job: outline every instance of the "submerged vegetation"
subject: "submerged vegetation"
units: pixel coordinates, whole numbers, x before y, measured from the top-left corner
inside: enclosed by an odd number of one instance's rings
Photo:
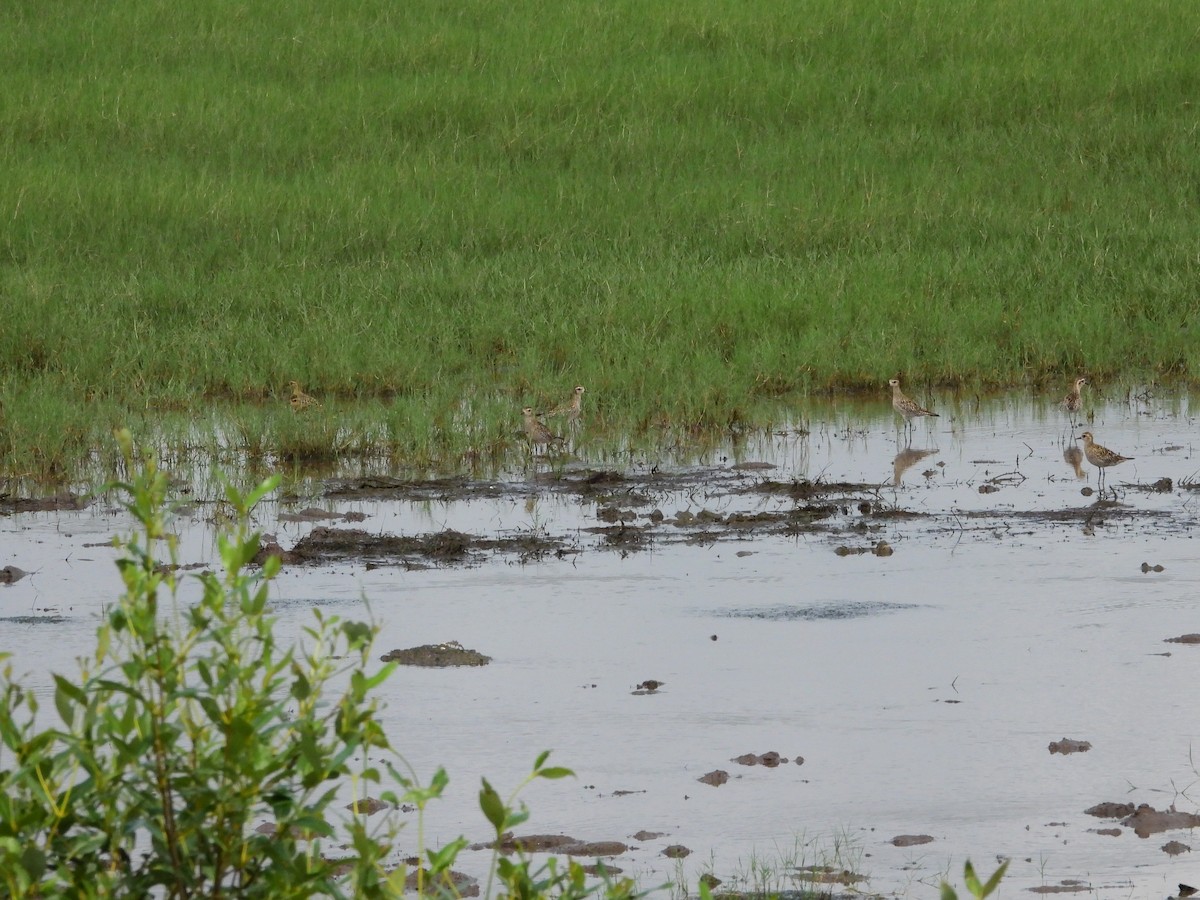
[[[671,8],[634,3],[365,2],[323,11],[301,3],[249,4],[220,0],[87,6],[15,0],[0,26],[7,85],[0,135],[0,472],[68,475],[113,426],[173,423],[177,435],[219,419],[229,445],[249,453],[378,451],[442,464],[506,452],[523,405],[560,402],[574,383],[586,384],[589,412],[613,431],[647,435],[660,423],[705,428],[760,424],[768,404],[814,391],[877,390],[899,372],[910,383],[1035,384],[1077,374],[1192,377],[1200,370],[1200,298],[1194,212],[1198,190],[1196,14],[1170,3],[919,3],[695,3]],[[283,418],[293,378],[325,404],[317,426]],[[344,412],[366,400],[371,416]]]

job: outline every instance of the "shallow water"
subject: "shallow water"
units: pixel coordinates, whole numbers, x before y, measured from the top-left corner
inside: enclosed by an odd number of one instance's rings
[[[989,873],[997,856],[1013,857],[1004,892],[1081,878],[1097,897],[1167,896],[1178,881],[1197,881],[1194,865],[1159,848],[1187,833],[1097,835],[1116,823],[1083,815],[1092,804],[1112,800],[1196,811],[1192,754],[1200,648],[1162,641],[1200,628],[1195,544],[1200,495],[1184,484],[1199,477],[1188,397],[1096,400],[1091,429],[1099,442],[1135,459],[1107,472],[1117,502],[1097,505],[1094,469],[1084,462],[1082,480],[1062,454],[1070,444],[1062,411],[1018,398],[931,402],[943,417],[915,423],[911,442],[898,433],[887,404],[817,406],[796,412],[789,427],[706,454],[689,483],[663,485],[638,512],[760,512],[792,509],[796,502],[781,493],[736,492],[766,479],[866,483],[876,487],[847,493],[846,511],[786,535],[659,526],[647,550],[619,553],[582,529],[598,525],[596,503],[548,488],[546,461],[512,474],[514,493],[496,499],[321,502],[323,508],[367,514],[356,527],[375,533],[418,534],[450,528],[481,534],[535,531],[566,538],[575,552],[534,562],[498,554],[479,566],[413,570],[355,562],[284,568],[274,590],[282,627],[295,634],[315,607],[361,618],[364,596],[383,627],[378,650],[455,640],[494,657],[480,669],[399,669],[383,687],[388,733],[420,773],[446,766],[452,785],[426,825],[431,841],[487,838],[475,800],[481,774],[506,794],[544,748],[579,778],[535,785],[524,795],[534,814],[521,833],[563,832],[584,840],[622,840],[638,847],[613,861],[648,887],[675,877],[678,865],[660,854],[671,843],[694,851],[679,867],[691,885],[706,870],[728,881],[752,866],[823,862],[838,848],[838,863],[869,876],[865,890],[934,897],[937,879],[969,857]],[[0,517],[6,560],[34,574],[0,590],[0,643],[38,686],[90,649],[101,608],[120,592],[112,548],[100,545],[129,522],[100,504],[84,511]],[[200,515],[179,521],[184,563],[214,559],[212,530]],[[277,507],[263,507],[260,524],[289,548],[315,525],[276,521]],[[739,766],[731,757],[771,750],[806,761],[773,769]],[[1050,755],[1046,745],[1065,736],[1093,743],[1088,753]],[[892,836],[932,834],[933,843],[897,849]],[[696,779],[720,767],[730,782],[714,789]],[[478,872],[486,854],[467,852],[459,868]],[[657,694],[632,694],[647,678],[666,682]],[[884,539],[891,555],[835,553],[872,547]],[[666,836],[640,843],[629,837],[643,828]],[[1171,491],[1140,489],[1167,476]],[[775,469],[732,469],[748,462],[772,463]]]

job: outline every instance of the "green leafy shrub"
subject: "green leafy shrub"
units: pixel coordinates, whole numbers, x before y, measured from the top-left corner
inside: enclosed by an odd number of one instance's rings
[[[412,879],[420,895],[456,894],[449,870],[466,843],[462,836],[433,851],[424,848],[425,807],[441,796],[449,780],[443,768],[424,786],[383,734],[372,693],[392,672],[394,665],[366,674],[375,627],[319,614],[297,648],[278,647],[267,607],[269,585],[280,565],[269,556],[258,571],[249,569],[261,543],[247,525],[252,508],[279,483],[272,477],[247,494],[227,486],[224,497],[236,514],[231,532],[217,539],[222,572],[200,574],[200,600],[184,605],[179,595],[175,538],[169,527],[168,478],[150,461],[135,464],[130,435],[117,434],[130,479],[110,485],[140,530],[120,543],[124,592],[99,629],[95,658],[82,661],[78,681],[54,674],[54,703],[62,726],[40,727],[37,695],[14,680],[11,661],[0,674],[0,888],[10,897],[398,897],[405,891],[406,868],[385,866],[399,827],[392,818],[368,829],[364,816],[342,815],[331,806],[349,781],[356,798],[386,779],[401,790],[381,790],[382,801],[417,807],[417,846],[425,858]],[[581,865],[551,858],[536,870],[524,856],[500,858],[498,849],[492,860],[487,894],[496,882],[507,896],[579,898],[602,892],[617,899],[637,896],[629,880],[588,885]],[[499,839],[530,815],[516,797],[534,779],[572,776],[570,769],[547,766],[545,751],[507,801],[484,779],[479,799],[482,811]]]

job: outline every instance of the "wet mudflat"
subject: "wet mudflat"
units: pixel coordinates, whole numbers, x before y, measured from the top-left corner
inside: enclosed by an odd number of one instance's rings
[[[491,659],[483,665],[402,666],[384,686],[389,734],[420,773],[447,766],[452,786],[426,825],[432,840],[487,839],[475,799],[481,774],[506,794],[544,748],[579,779],[534,785],[525,798],[534,813],[523,836],[564,835],[649,886],[712,872],[727,887],[753,887],[755,866],[774,871],[774,887],[795,888],[821,879],[881,895],[934,896],[937,879],[969,858],[989,872],[997,855],[1013,858],[1003,895],[1052,887],[1100,897],[1161,896],[1198,877],[1190,855],[1200,778],[1192,764],[1200,646],[1180,638],[1200,632],[1195,541],[1200,507],[1188,398],[1100,399],[1088,426],[1100,443],[1135,459],[1107,471],[1108,496],[1095,494],[1096,470],[1073,455],[1062,411],[1016,398],[930,402],[943,416],[899,436],[886,401],[868,407],[812,406],[777,433],[754,436],[669,470],[652,459],[590,460],[585,445],[571,458],[538,460],[492,481],[414,478],[403,472],[328,478],[261,510],[260,524],[286,559],[275,595],[282,628],[298,635],[314,606],[353,618],[373,614],[383,626],[378,651],[457,644]],[[27,574],[0,586],[0,642],[38,685],[91,649],[97,616],[120,589],[108,538],[129,524],[102,500],[85,506],[65,496],[42,512],[14,499],[0,510],[6,564]],[[209,564],[215,557],[210,505],[200,501],[179,522],[185,564]],[[479,871],[491,851],[465,851],[459,869]]]

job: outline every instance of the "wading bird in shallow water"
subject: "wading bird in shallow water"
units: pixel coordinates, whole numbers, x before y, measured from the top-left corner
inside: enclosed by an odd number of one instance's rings
[[[570,425],[577,425],[581,417],[581,407],[582,399],[585,389],[582,385],[576,385],[569,400],[551,410],[546,416],[551,417],[565,417]]]
[[[892,404],[895,410],[905,419],[906,425],[911,425],[913,418],[926,417],[938,417],[938,414],[922,407],[904,394],[901,388],[899,379],[893,378],[888,382],[892,389]]]
[[[1133,459],[1119,454],[1094,442],[1093,434],[1089,430],[1081,435],[1084,445],[1084,454],[1089,463],[1099,469],[1099,485],[1103,490],[1104,470],[1108,467]]]
[[[294,381],[288,382],[292,392],[289,402],[292,409],[297,412],[313,408],[318,408],[322,405],[313,397],[305,393],[301,388],[298,382]]]
[[[1073,425],[1077,419],[1075,414],[1080,411],[1082,406],[1081,395],[1081,387],[1089,383],[1087,377],[1080,377],[1075,380],[1072,388],[1061,402],[1061,404],[1069,414],[1070,421]]]
[[[553,433],[541,422],[537,419],[532,407],[526,407],[522,409],[524,431],[534,451],[539,447],[547,447],[564,443],[564,439]]]

